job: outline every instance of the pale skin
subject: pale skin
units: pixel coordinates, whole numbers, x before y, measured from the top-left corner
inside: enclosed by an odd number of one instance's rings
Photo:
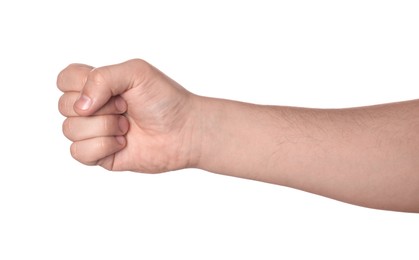
[[[64,135],[72,141],[71,154],[77,160],[86,165],[99,165],[111,171],[132,171],[146,173],[158,173],[188,168],[197,168],[216,173],[271,183],[291,187],[353,204],[372,208],[419,213],[419,100],[363,107],[342,109],[317,109],[277,106],[266,106],[198,96],[188,91],[147,62],[137,59],[119,64],[97,68],[80,64],[71,64],[58,75],[57,84],[63,94],[59,102],[59,110],[66,118],[63,124]]]

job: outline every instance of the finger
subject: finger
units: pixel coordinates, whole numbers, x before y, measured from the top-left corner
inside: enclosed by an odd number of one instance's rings
[[[57,86],[62,92],[75,91],[81,91],[85,84],[89,74],[94,68],[88,65],[80,64],[71,64],[63,70],[58,74],[57,81]]]
[[[86,116],[87,115],[91,115],[104,105],[113,96],[119,95],[151,78],[149,74],[155,71],[151,65],[144,61],[136,59],[138,60],[132,60],[119,64],[99,68],[92,70],[89,74],[85,85],[81,93],[80,99],[75,104],[75,111],[80,115]]]
[[[125,147],[126,143],[126,139],[122,136],[118,136],[116,137],[99,137],[85,140],[81,141],[75,142],[71,145],[70,149],[72,157],[78,161],[84,164],[91,165],[97,165],[98,161],[111,155],[121,150]]]
[[[70,117],[65,120],[63,124],[63,132],[66,137],[72,141],[78,141],[104,136],[112,136],[125,135],[129,128],[129,123],[127,118],[123,116],[117,115],[101,115],[103,116],[79,117]]]
[[[69,117],[79,116],[74,109],[74,105],[77,100],[80,96],[80,92],[65,92],[61,97],[59,101],[59,110],[62,115]],[[92,115],[99,115],[118,114],[122,114],[126,112],[128,106],[124,99],[120,96],[115,96],[110,99],[106,104],[95,113]]]
[[[108,156],[99,160],[94,164],[97,165],[98,165],[108,170],[112,170],[116,169],[114,167],[115,154],[112,154]]]

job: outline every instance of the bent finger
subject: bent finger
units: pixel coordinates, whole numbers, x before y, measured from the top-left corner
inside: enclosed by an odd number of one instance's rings
[[[57,79],[57,86],[62,92],[75,91],[81,91],[86,83],[88,75],[95,68],[88,65],[75,63],[69,65],[58,74]]]
[[[99,137],[76,142],[73,143],[70,148],[71,154],[73,158],[82,163],[88,165],[96,165],[100,160],[109,156],[123,149],[126,145],[126,140],[124,136],[119,136],[113,137]]]
[[[99,109],[113,96],[122,94],[132,88],[141,84],[146,80],[152,80],[154,79],[150,73],[156,71],[153,66],[142,60],[136,59],[138,60],[132,60],[119,64],[97,68],[91,71],[88,76],[84,87],[81,93],[80,99],[75,104],[75,111],[80,115],[86,116],[94,114]]]
[[[63,132],[66,137],[72,141],[78,141],[104,136],[112,136],[125,135],[129,128],[129,124],[128,120],[125,116],[105,115],[100,116],[82,117],[70,117],[66,119],[63,123]]]
[[[107,103],[96,112],[92,115],[113,115],[122,114],[126,112],[128,106],[124,99],[120,96],[115,96],[110,99]],[[64,116],[69,117],[74,117],[79,115],[74,109],[74,104],[80,96],[80,92],[66,92],[61,96],[58,104],[60,113]]]

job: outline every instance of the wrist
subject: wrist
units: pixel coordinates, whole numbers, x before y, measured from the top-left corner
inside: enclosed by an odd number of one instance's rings
[[[197,156],[194,167],[211,172],[253,179],[258,179],[258,173],[265,163],[263,159],[266,159],[266,145],[264,145],[265,138],[268,133],[266,129],[256,123],[262,121],[267,121],[262,117],[266,116],[262,106],[234,101],[204,97],[198,97],[199,109],[197,121],[198,128],[196,140],[198,140],[196,147]]]
[[[187,121],[187,134],[184,139],[184,145],[185,149],[183,149],[186,153],[185,158],[187,158],[185,168],[200,168],[200,164],[202,155],[203,143],[205,135],[203,122],[205,117],[203,111],[204,104],[207,98],[193,94],[190,94],[188,111],[189,115]]]
[[[283,176],[279,174],[286,165],[287,152],[290,146],[283,143],[287,138],[287,132],[290,126],[286,121],[281,118],[282,113],[277,109],[272,107],[228,100],[200,97],[199,102],[197,135],[196,140],[198,140],[196,147],[197,155],[194,167],[211,172],[243,178],[281,184],[284,180]],[[285,163],[279,167],[271,167],[276,165],[280,160]]]
[[[192,94],[191,97],[190,120],[189,129],[190,127],[189,136],[189,149],[187,149],[189,154],[188,158],[188,163],[186,168],[195,168],[202,169],[204,158],[203,154],[207,154],[208,145],[207,144],[209,131],[207,124],[208,117],[212,117],[210,116],[211,110],[208,106],[209,98]]]
[[[192,95],[191,101],[192,107],[190,110],[190,116],[192,124],[190,124],[190,138],[189,161],[188,168],[197,168],[211,171],[211,161],[216,160],[215,155],[217,151],[223,148],[219,141],[223,134],[220,132],[220,128],[226,127],[223,124],[222,100],[218,99],[200,96],[196,95]]]
[[[191,162],[193,163],[191,167],[205,170],[209,170],[208,168],[209,160],[212,156],[214,147],[218,146],[214,143],[216,142],[218,138],[215,134],[216,129],[220,124],[221,119],[219,115],[219,109],[216,100],[217,99],[200,96],[194,96],[195,102],[194,101],[195,106],[194,121],[195,122],[193,142],[193,156]]]

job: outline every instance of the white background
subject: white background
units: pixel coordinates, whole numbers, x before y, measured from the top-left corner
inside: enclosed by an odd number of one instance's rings
[[[298,1],[96,1],[27,1],[0,1],[0,163],[0,259],[284,259],[418,259],[419,215],[366,209],[283,187],[213,174],[197,170],[186,170],[159,175],[147,175],[135,173],[111,173],[100,168],[83,166],[72,159],[69,153],[70,142],[61,134],[62,116],[58,113],[57,102],[60,94],[55,85],[56,74],[69,63],[78,62],[98,66],[121,62],[133,58],[145,58],[194,93],[257,103],[315,107],[349,107],[419,98],[419,1]]]

